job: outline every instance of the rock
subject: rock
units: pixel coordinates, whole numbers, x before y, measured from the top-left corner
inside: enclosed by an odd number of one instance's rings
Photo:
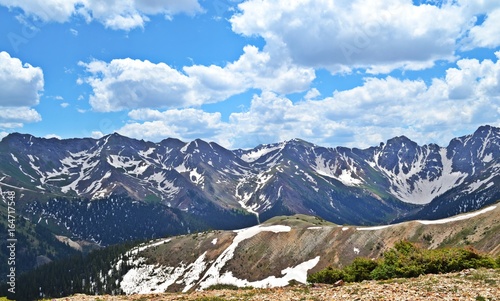
[[[344,285],[344,281],[343,280],[339,280],[333,284],[335,287],[342,286]]]

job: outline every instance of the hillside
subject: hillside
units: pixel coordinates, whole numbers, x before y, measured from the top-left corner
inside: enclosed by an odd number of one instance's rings
[[[408,240],[427,248],[433,248],[451,246],[471,246],[483,252],[495,255],[500,254],[500,206],[491,206],[476,212],[447,219],[432,221],[413,221],[389,226],[369,227],[343,226],[333,225],[320,219],[307,216],[277,217],[259,226],[231,232],[216,231],[177,237],[153,243],[132,258],[132,268],[124,276],[120,285],[125,293],[143,293],[153,291],[187,291],[198,288],[204,289],[214,284],[223,283],[244,286],[264,287],[283,286],[292,280],[305,283],[306,275],[332,265],[342,266],[349,263],[358,256],[377,258],[397,241]]]
[[[74,282],[87,284],[84,292],[94,294],[143,294],[169,292],[187,292],[206,289],[215,284],[227,284],[243,287],[251,286],[258,288],[281,287],[286,286],[291,282],[305,283],[308,275],[329,266],[341,267],[351,263],[357,257],[377,258],[400,240],[408,240],[424,248],[460,247],[471,246],[482,252],[496,256],[500,255],[500,205],[494,205],[475,212],[461,215],[446,219],[430,221],[420,220],[393,225],[366,227],[333,224],[317,217],[301,215],[274,218],[261,225],[234,231],[211,231],[150,241],[103,261],[92,257],[105,265],[92,266],[94,272]],[[40,287],[46,292],[53,291],[45,286],[46,275],[54,273],[57,263],[42,268],[20,280],[36,290]],[[74,279],[75,274],[65,274],[65,267],[51,283],[60,283],[58,279]],[[41,278],[36,278],[37,272]]]

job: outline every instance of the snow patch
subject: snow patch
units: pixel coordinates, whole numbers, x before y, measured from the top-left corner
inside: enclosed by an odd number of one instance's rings
[[[381,226],[367,227],[360,227],[356,228],[356,230],[363,231],[374,231],[384,229],[392,226],[394,225],[385,225]]]
[[[340,168],[337,159],[332,163],[326,161],[321,155],[315,159],[315,171],[320,175],[336,179],[342,183],[347,186],[358,186],[362,184],[362,180],[355,177],[357,168],[354,165],[353,160],[347,157],[341,156],[348,165],[349,163],[349,169],[342,169],[339,171]],[[336,174],[341,173],[338,175]]]
[[[146,158],[153,153],[156,149],[157,148],[149,148],[148,150],[144,151],[139,151],[138,154],[142,157],[146,157]]]
[[[124,276],[120,284],[121,289],[127,294],[145,294],[157,292],[165,292],[168,288],[171,285],[185,272],[185,268],[182,265],[177,268],[173,268],[157,267],[153,265],[145,265],[139,266],[139,265],[145,261],[144,257],[134,261],[134,265],[138,266],[129,270]]]
[[[221,276],[221,271],[228,261],[233,258],[234,252],[239,244],[239,243],[256,235],[262,232],[272,232],[277,233],[290,231],[292,227],[279,225],[275,225],[266,227],[256,226],[249,228],[235,231],[237,234],[232,243],[215,261],[205,274],[201,281],[200,286],[202,290],[214,284],[222,283],[238,285],[241,281],[233,277],[231,273],[226,273]]]
[[[494,154],[490,153],[488,154],[483,158],[483,162],[486,163],[488,163],[492,161],[493,159],[493,155]]]
[[[455,187],[462,184],[467,174],[459,172],[454,172],[452,166],[452,160],[446,157],[447,148],[441,148],[439,152],[442,164],[441,175],[431,180],[427,177],[422,177],[422,172],[426,167],[425,163],[430,153],[423,151],[418,153],[418,156],[410,167],[406,166],[400,161],[398,167],[399,172],[397,173],[393,170],[388,170],[378,164],[380,153],[375,156],[375,162],[368,162],[372,167],[376,167],[384,173],[391,183],[390,192],[399,199],[404,202],[421,205],[430,203],[435,198]],[[407,173],[402,171],[408,169]]]
[[[315,230],[322,229],[322,227],[309,227],[306,229],[311,230]]]
[[[430,221],[428,220],[418,220],[419,223],[426,225],[439,224],[443,224],[451,222],[469,219],[476,216],[486,213],[495,209],[496,209],[497,206],[491,206],[475,212],[456,216],[448,218],[437,220]]]
[[[488,212],[493,210],[497,208],[497,206],[491,206],[486,208],[485,208],[478,211],[466,214],[459,215],[443,219],[435,220],[416,220],[418,223],[426,225],[440,224],[444,224],[452,222],[464,220],[469,219]],[[359,227],[355,230],[364,231],[374,231],[383,229],[403,224],[403,223],[370,227]]]
[[[171,241],[171,239],[161,239],[156,241],[155,241],[148,244],[137,246],[139,247],[134,248],[129,251],[131,255],[136,255],[140,252],[149,248],[150,248],[161,245],[165,243],[167,243]]]
[[[262,280],[254,281],[253,282],[243,279],[239,279],[233,276],[231,271],[229,271],[220,276],[220,283],[231,284],[235,285],[239,287],[246,287],[248,286],[256,288],[266,288],[283,287],[289,285],[290,280],[294,280],[304,284],[307,283],[307,272],[316,266],[320,260],[320,256],[318,256],[294,267],[290,267],[282,270],[281,274],[285,276],[281,277],[271,276]]]
[[[204,180],[204,178],[202,174],[198,173],[196,167],[194,170],[190,171],[189,175],[189,179],[195,184],[198,185],[203,184]]]
[[[19,163],[19,162],[17,158],[14,154],[11,153],[11,156],[13,160],[17,163]]]
[[[467,193],[471,193],[476,191],[480,189],[484,184],[488,183],[484,189],[491,187],[492,184],[494,183],[489,181],[493,180],[497,175],[494,173],[487,178],[482,180],[478,180],[472,183],[468,186]]]
[[[205,261],[206,253],[208,252],[204,252],[195,262],[188,266],[187,271],[183,277],[183,280],[176,282],[179,283],[179,284],[184,282],[185,286],[182,292],[184,293],[190,290],[196,283],[200,278],[201,277],[203,272],[206,268],[207,267],[207,263]]]
[[[256,161],[263,156],[264,156],[269,153],[279,149],[283,147],[279,146],[276,146],[274,147],[264,147],[260,149],[244,154],[241,157],[241,159],[247,162],[251,163]]]

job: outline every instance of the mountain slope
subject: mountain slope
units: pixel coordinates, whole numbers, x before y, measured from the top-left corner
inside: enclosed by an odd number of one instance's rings
[[[406,240],[416,243],[422,247],[427,248],[471,246],[483,252],[498,256],[500,252],[500,206],[497,204],[472,213],[465,214],[446,219],[430,221],[420,220],[393,225],[370,227],[336,225],[315,217],[300,215],[285,217],[276,217],[261,225],[234,231],[212,231],[156,240],[137,246],[106,261],[107,270],[98,269],[83,282],[88,285],[84,292],[90,294],[114,293],[147,294],[168,291],[186,292],[206,288],[215,284],[229,284],[238,286],[269,287],[287,286],[290,281],[305,282],[308,274],[318,271],[330,265],[342,266],[350,263],[357,257],[379,258],[384,251],[393,247],[396,242]],[[39,287],[45,288],[44,282],[33,284],[28,273],[22,282],[36,288],[36,294]],[[39,272],[46,274],[51,270],[49,266]],[[69,279],[75,275],[67,275]]]
[[[308,272],[314,272],[333,264],[341,265],[349,263],[356,257],[361,256],[377,258],[383,251],[392,247],[397,241],[406,240],[416,242],[427,248],[433,248],[449,246],[472,246],[482,251],[495,255],[500,254],[500,207],[492,206],[476,212],[441,220],[427,221],[414,221],[390,226],[376,227],[337,226],[316,218],[301,215],[290,217],[276,217],[262,225],[233,232],[212,232],[174,238],[144,245],[136,255],[129,258],[132,267],[124,276],[120,284],[121,288],[127,293],[145,293],[149,291],[176,290],[187,291],[194,288],[206,288],[211,285],[221,283],[260,287],[287,285],[290,280],[303,282]],[[192,251],[187,253],[182,252],[173,256],[164,254],[174,254],[180,247]]]

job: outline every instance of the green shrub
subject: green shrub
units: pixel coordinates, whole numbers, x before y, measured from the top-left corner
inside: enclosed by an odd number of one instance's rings
[[[207,286],[207,290],[239,290],[239,287],[235,285],[231,284],[226,284],[218,283],[220,284],[215,284],[208,287]]]
[[[471,248],[451,248],[447,249],[442,249],[425,251],[423,264],[425,269],[424,273],[445,273],[457,271],[470,268],[494,268],[496,264],[494,260],[489,256],[480,254],[475,250]]]
[[[405,241],[402,241],[395,244],[394,248],[387,251],[383,254],[383,259],[379,265],[372,271],[371,276],[372,279],[382,280],[401,277],[403,278],[416,277],[424,273],[423,256],[422,250],[410,243]]]
[[[471,268],[491,268],[500,267],[500,256],[496,260],[489,256],[481,254],[477,251],[471,248],[448,248],[432,250],[421,249],[406,241],[402,241],[395,244],[393,248],[385,252],[381,260],[375,261],[365,258],[356,258],[353,263],[347,266],[343,270],[333,269],[331,267],[313,274],[308,277],[308,282],[318,282],[331,284],[341,279],[347,282],[357,282],[370,279],[383,280],[395,278],[404,278],[417,277],[423,274],[433,274],[453,272]]]
[[[318,283],[333,284],[338,281],[343,279],[345,275],[343,271],[339,269],[333,269],[332,267],[328,267],[328,268],[322,270],[316,273],[314,273],[308,276],[307,281],[313,283]]]
[[[225,301],[228,300],[217,296],[210,297],[206,296],[207,297],[201,297],[194,300],[195,301]]]
[[[360,282],[364,280],[368,280],[371,279],[370,273],[378,266],[377,262],[368,258],[359,257],[354,260],[352,264],[344,268],[344,281],[349,282]]]

